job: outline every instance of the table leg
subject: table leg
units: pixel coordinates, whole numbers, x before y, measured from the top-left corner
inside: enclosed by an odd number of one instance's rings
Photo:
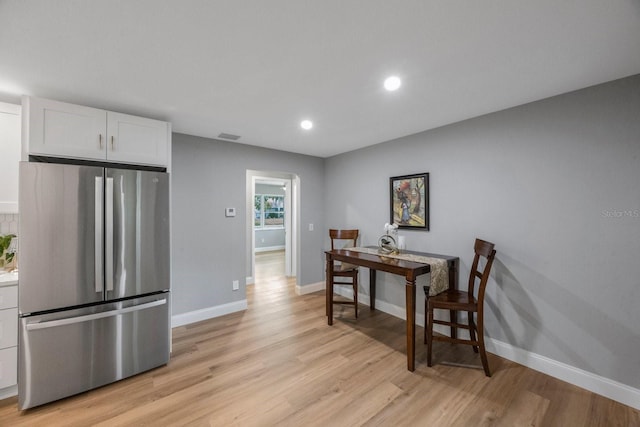
[[[407,366],[408,370],[413,372],[415,369],[415,325],[416,303],[416,295],[415,278],[411,281],[408,277],[406,280],[406,322],[407,344]]]
[[[370,280],[369,278],[370,292],[369,291],[370,298],[370,310],[373,311],[375,310],[376,288],[376,270],[374,269],[370,269],[369,272]]]
[[[328,320],[328,325],[333,325],[333,289],[332,285],[333,281],[333,270],[332,266],[333,264],[333,260],[331,256],[327,253],[326,258],[326,313]]]
[[[458,289],[458,274],[459,260],[457,259],[450,263],[449,264],[449,289],[454,290]],[[450,310],[450,322],[455,323],[457,322],[457,311],[453,310]],[[453,339],[457,338],[457,327],[451,326],[450,330],[450,334]]]
[[[449,263],[449,289],[452,290],[458,289],[458,279],[459,265],[459,261],[460,260],[456,259]]]

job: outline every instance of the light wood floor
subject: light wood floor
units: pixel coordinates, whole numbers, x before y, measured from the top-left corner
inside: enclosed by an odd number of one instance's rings
[[[355,322],[352,307],[336,308],[336,320],[332,327],[327,326],[323,292],[297,297],[292,279],[268,275],[247,289],[249,310],[173,329],[173,357],[168,365],[117,383],[21,413],[17,411],[16,398],[0,400],[0,426],[167,425],[224,426],[489,426],[640,426],[640,412],[490,354],[489,360],[494,376],[486,378],[482,370],[456,367],[441,362],[481,365],[470,347],[436,343],[433,368],[426,367],[424,347],[419,340],[415,373],[406,370],[404,321],[378,311],[373,313],[361,306],[361,317]]]
[[[285,250],[278,250],[276,251],[272,251],[256,253],[255,258],[255,280],[258,282],[268,280],[278,280],[283,278],[285,273]]]

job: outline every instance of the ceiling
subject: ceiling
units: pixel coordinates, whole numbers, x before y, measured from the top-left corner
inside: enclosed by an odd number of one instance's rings
[[[222,133],[240,135],[239,143],[326,157],[592,85],[640,73],[640,0],[448,0],[287,0],[200,1],[192,0],[0,0],[0,100],[17,102],[21,93],[171,121],[175,132],[213,138]],[[402,78],[402,87],[393,93],[383,90],[383,78],[393,74]],[[302,119],[311,119],[315,126],[308,132],[299,127]]]

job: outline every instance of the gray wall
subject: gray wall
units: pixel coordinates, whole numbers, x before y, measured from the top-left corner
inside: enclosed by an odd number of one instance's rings
[[[255,230],[255,248],[257,253],[261,249],[266,248],[270,248],[281,247],[283,250],[285,246],[285,232],[283,227],[278,229],[269,229]]]
[[[328,227],[360,227],[363,244],[374,244],[389,219],[389,176],[430,172],[431,232],[401,230],[410,249],[457,255],[461,256],[461,285],[466,285],[475,236],[495,242],[498,250],[486,301],[487,336],[639,389],[640,385],[639,351],[640,347],[640,189],[640,76],[635,76],[462,122],[327,159],[325,165],[326,207],[325,220]],[[378,299],[404,307],[404,292],[401,280],[381,274],[388,286],[379,286]],[[362,292],[366,292],[369,275],[361,275]]]
[[[315,231],[311,232],[303,225],[299,238],[299,260],[298,281],[302,286],[323,280],[323,260],[322,255],[324,227],[323,208],[324,193],[323,160],[319,158],[180,134],[173,134],[172,149],[172,314],[177,315],[246,299],[245,282],[247,275],[247,238],[249,231],[246,216],[246,170],[283,171],[300,176],[300,224],[314,223]],[[236,207],[237,216],[232,218],[224,218],[225,207]],[[240,291],[232,291],[232,280],[240,280]]]

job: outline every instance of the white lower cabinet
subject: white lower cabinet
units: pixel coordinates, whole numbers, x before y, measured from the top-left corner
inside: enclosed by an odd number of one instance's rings
[[[17,285],[0,287],[0,399],[11,396],[16,394],[17,388],[17,343],[18,321],[18,311],[17,307],[18,289]]]
[[[0,389],[2,389],[17,385],[17,347],[13,347],[0,350]],[[13,395],[16,393],[8,393]]]

